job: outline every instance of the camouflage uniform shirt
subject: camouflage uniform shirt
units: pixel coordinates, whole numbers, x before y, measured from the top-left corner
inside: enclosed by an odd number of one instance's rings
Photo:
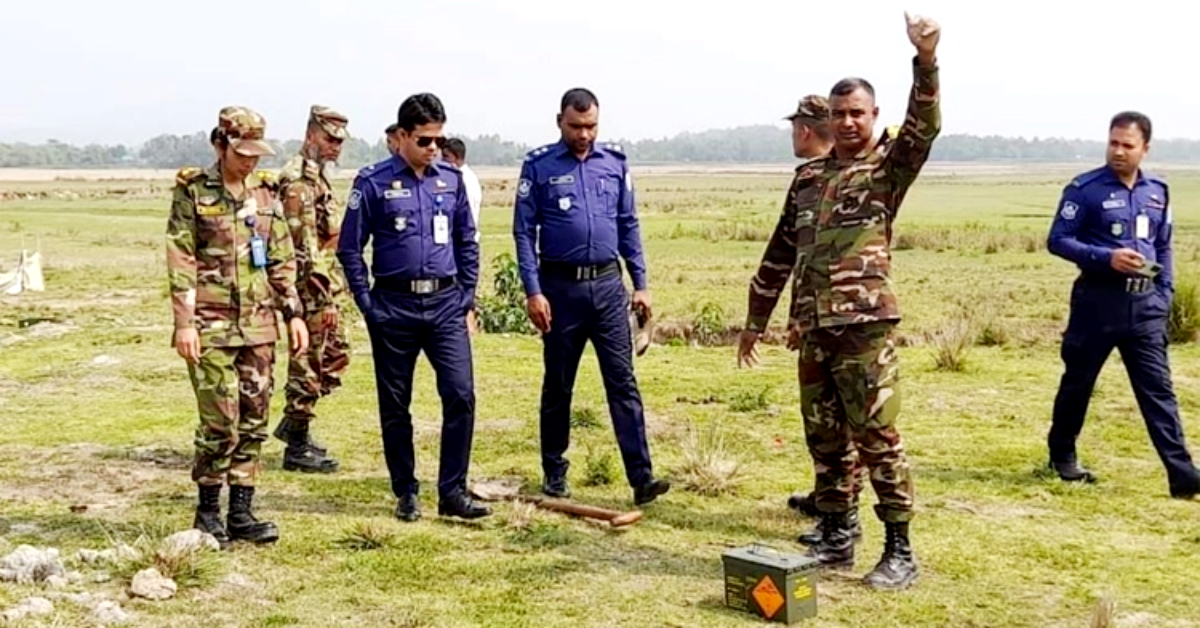
[[[937,66],[922,67],[913,59],[914,79],[904,122],[894,141],[881,143],[847,160],[837,160],[833,153],[806,164],[796,178],[817,184],[799,188],[816,195],[815,211],[796,213],[797,253],[790,324],[802,331],[884,320],[900,320],[900,313],[890,274],[892,225],[905,195],[927,159],[941,125]]]
[[[215,165],[207,169],[191,167],[181,169],[177,175],[167,229],[166,256],[175,329],[198,328],[201,347],[235,347],[274,343],[278,338],[276,310],[281,310],[286,320],[302,313],[294,282],[296,270],[293,245],[271,175],[264,172],[253,173],[246,181],[246,200],[233,199],[223,185],[220,173]],[[257,233],[266,243],[267,265],[263,268],[253,268],[250,239]]]
[[[297,287],[306,313],[316,313],[332,305],[335,297],[345,291],[345,283],[335,256],[341,221],[340,209],[332,191],[332,186],[325,177],[318,162],[296,154],[280,172],[280,193],[283,209],[295,248],[297,267]]]

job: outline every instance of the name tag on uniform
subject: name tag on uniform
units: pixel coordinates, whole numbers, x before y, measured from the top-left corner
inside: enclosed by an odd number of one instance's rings
[[[565,176],[553,177],[549,178],[549,184],[554,185],[562,185],[573,184],[575,183],[575,179],[573,175],[563,175]]]
[[[1109,199],[1102,202],[1102,207],[1105,209],[1113,209],[1126,207],[1126,201],[1123,199]]]
[[[1135,234],[1137,239],[1145,239],[1149,238],[1150,225],[1148,216],[1144,214],[1140,214],[1136,217],[1135,226]]]
[[[433,239],[435,244],[444,245],[449,242],[449,224],[448,217],[444,214],[435,214],[433,223],[434,229]]]
[[[406,189],[389,189],[384,191],[384,199],[410,198],[412,195],[412,190]]]

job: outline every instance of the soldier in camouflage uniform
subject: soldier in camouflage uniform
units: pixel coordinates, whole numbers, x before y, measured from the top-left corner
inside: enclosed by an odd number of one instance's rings
[[[809,95],[800,100],[796,112],[787,117],[793,126],[792,142],[795,156],[801,159],[786,195],[782,213],[765,251],[759,268],[750,283],[746,325],[739,337],[738,365],[752,366],[757,364],[756,343],[767,327],[772,313],[797,262],[797,237],[811,238],[812,225],[806,226],[803,234],[797,233],[798,217],[810,224],[817,198],[816,180],[811,175],[808,164],[829,154],[833,144],[828,124],[829,112],[827,99],[818,95]],[[847,440],[845,454],[854,470],[853,477],[854,496],[849,513],[852,532],[856,538],[862,535],[857,513],[857,498],[863,483],[864,468],[860,465],[852,442]],[[807,495],[794,495],[789,498],[789,506],[805,515],[817,517],[815,490]],[[807,545],[815,545],[820,541],[821,527],[817,526],[814,530],[801,534],[798,541]],[[815,474],[820,475],[826,469],[818,463]]]
[[[267,436],[268,406],[271,395],[278,312],[287,320],[291,349],[303,352],[308,340],[296,289],[293,245],[276,192],[274,179],[267,173],[254,171],[260,156],[275,154],[264,140],[265,122],[258,113],[243,107],[227,107],[220,110],[216,145],[221,157],[210,168],[186,167],[178,172],[167,227],[166,257],[174,322],[173,345],[187,363],[199,410],[192,477],[199,487],[199,501],[193,526],[214,536],[224,548],[234,539],[273,543],[279,536],[274,523],[260,521],[252,514],[252,502],[260,464],[260,449]],[[226,480],[230,486],[229,513],[223,525],[220,514],[220,491]]]
[[[338,159],[344,140],[348,138],[347,117],[327,107],[315,105],[310,108],[305,140],[298,154],[285,165],[280,174],[280,196],[296,251],[297,272],[296,283],[303,305],[310,340],[307,353],[290,357],[284,413],[273,435],[288,444],[284,452],[283,469],[333,474],[338,468],[338,462],[309,437],[316,402],[341,386],[341,379],[349,364],[349,343],[335,299],[345,292],[345,282],[336,258],[336,249],[341,223],[341,212],[323,168]]]
[[[871,588],[906,589],[917,579],[919,570],[907,534],[913,511],[913,481],[896,422],[899,410],[898,367],[893,328],[901,318],[890,276],[892,225],[905,195],[925,163],[941,124],[936,46],[941,32],[935,21],[907,16],[909,37],[918,52],[913,62],[913,80],[905,120],[895,140],[884,143],[875,141],[873,127],[878,112],[872,86],[862,79],[844,79],[832,88],[829,104],[835,151],[809,163],[799,177],[810,180],[815,212],[797,216],[797,261],[791,313],[791,343],[798,345],[802,410],[810,449],[818,469],[816,505],[821,514],[821,540],[810,552],[827,568],[849,568],[854,564],[853,530],[848,515],[854,497],[852,460],[847,454],[851,441],[866,468],[879,501],[875,512],[887,527],[883,556],[863,581]]]

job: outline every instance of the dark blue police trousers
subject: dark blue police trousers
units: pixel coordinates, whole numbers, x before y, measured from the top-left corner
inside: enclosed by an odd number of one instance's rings
[[[418,482],[416,478],[412,419],[409,409],[412,396],[414,370],[418,354],[423,350],[435,372],[437,390],[442,403],[442,422],[438,491],[441,497],[465,489],[473,437],[475,406],[472,357],[461,290],[457,285],[431,294],[402,293],[376,288],[371,290],[372,306],[367,325],[372,347],[384,452],[394,495],[418,494]]]
[[[1075,461],[1075,442],[1082,428],[1095,383],[1101,369],[1114,348],[1119,351],[1152,442],[1166,470],[1171,485],[1193,483],[1196,471],[1186,446],[1168,362],[1167,322],[1169,307],[1168,298],[1156,288],[1141,294],[1126,293],[1123,281],[1099,281],[1080,278],[1073,287],[1069,323],[1063,339],[1061,355],[1065,368],[1053,409],[1053,420],[1048,439],[1051,460],[1058,462]]]
[[[551,307],[551,331],[543,337],[545,371],[541,396],[540,431],[543,471],[549,476],[565,473],[569,465],[564,456],[569,444],[571,403],[578,366],[586,343],[590,340],[596,353],[603,380],[610,414],[629,483],[636,488],[652,480],[651,462],[645,433],[643,405],[634,374],[631,332],[628,321],[629,296],[618,272],[604,277],[580,281],[542,276],[541,287]]]

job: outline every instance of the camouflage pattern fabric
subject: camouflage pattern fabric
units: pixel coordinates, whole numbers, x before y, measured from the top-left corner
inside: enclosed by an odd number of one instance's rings
[[[286,397],[284,417],[295,421],[307,423],[315,417],[315,405],[321,398],[330,394],[342,385],[342,378],[348,368],[350,360],[350,346],[342,323],[335,328],[316,331],[319,327],[319,314],[308,316],[306,321],[310,334],[310,342],[307,351],[302,355],[289,357],[288,379],[285,389]]]
[[[885,522],[905,522],[912,518],[914,490],[909,467],[895,422],[900,409],[898,356],[895,349],[893,321],[882,321],[835,328],[823,328],[804,335],[800,349],[799,378],[802,394],[802,413],[808,443],[816,470],[816,508],[823,512],[846,512],[861,487],[856,486],[854,451],[869,470],[869,477],[879,501],[875,508],[878,517]]]
[[[321,312],[328,309],[337,309],[336,298],[345,292],[345,280],[336,257],[337,242],[340,232],[341,215],[330,184],[317,161],[296,154],[280,172],[280,187],[284,210],[293,239],[296,243],[297,281],[310,337],[310,344],[305,354],[289,357],[288,381],[285,388],[286,398],[284,417],[307,423],[315,416],[314,406],[321,397],[326,396],[341,385],[341,379],[350,364],[350,347],[340,315],[338,328],[322,329],[320,325]]]
[[[820,193],[813,215],[797,214],[797,260],[790,320],[801,331],[884,320],[900,320],[900,312],[890,276],[892,224],[906,194],[927,159],[941,125],[937,67],[922,68],[913,60],[914,81],[904,122],[893,142],[881,142],[848,160],[838,161],[832,154],[808,163],[798,177],[815,180]]]
[[[189,364],[189,373],[196,396],[201,421],[195,433],[195,461],[192,473],[193,480],[202,485],[220,486],[227,477],[230,486],[253,486],[260,472],[260,455],[262,443],[266,440],[270,398],[273,387],[274,344],[261,344],[252,346],[225,348],[213,347],[202,349],[199,364]]]
[[[181,169],[177,175],[167,227],[166,256],[175,329],[198,328],[201,347],[235,347],[274,343],[278,338],[276,310],[282,311],[286,320],[300,314],[301,306],[295,286],[296,265],[292,240],[275,192],[275,180],[269,173],[257,172],[247,180],[247,197],[243,200],[233,199],[223,185],[217,165],[204,170],[192,167]],[[266,268],[254,268],[251,263],[251,239],[255,234],[266,240],[267,262]]]

